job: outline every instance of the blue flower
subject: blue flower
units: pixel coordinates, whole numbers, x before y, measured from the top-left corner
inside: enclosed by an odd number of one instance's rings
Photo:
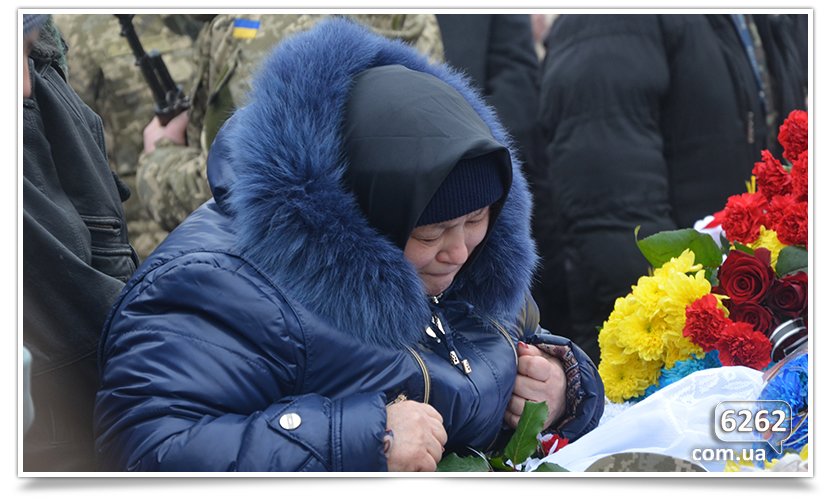
[[[803,416],[808,409],[808,354],[805,353],[788,361],[766,385],[759,396],[759,400],[779,400],[784,401],[790,406],[793,418],[792,423],[793,433],[784,443],[784,449],[786,448],[798,451],[808,442],[808,422]],[[768,459],[780,456],[774,452],[769,450]]]
[[[693,355],[689,358],[685,360],[678,361],[669,369],[666,368],[662,369],[658,382],[654,385],[650,386],[641,396],[630,399],[631,402],[637,402],[651,395],[660,389],[670,385],[697,371],[717,367],[722,367],[717,350],[713,350],[705,354],[704,358],[700,359]]]
[[[721,366],[717,349],[705,354],[704,358],[700,359],[693,354],[689,359],[678,361],[669,369],[662,369],[658,384],[662,388],[668,386],[693,373],[702,370]]]
[[[759,398],[763,400],[782,400],[789,404],[794,414],[808,407],[808,354],[803,354],[785,364],[775,376],[767,384],[762,391]]]

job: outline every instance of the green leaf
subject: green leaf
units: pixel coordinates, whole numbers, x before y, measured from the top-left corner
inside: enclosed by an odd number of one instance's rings
[[[637,241],[637,245],[645,257],[654,268],[659,268],[671,259],[680,256],[685,249],[690,249],[695,255],[695,263],[701,264],[706,268],[715,268],[720,266],[722,262],[722,252],[710,235],[701,233],[692,228],[670,231],[663,231]],[[635,231],[636,239],[640,225]]]
[[[505,463],[506,458],[499,456],[494,456],[489,459],[489,463],[493,470],[498,471],[517,471],[512,467]]]
[[[728,254],[730,251],[731,244],[725,236],[724,234],[720,234],[720,239],[722,250],[724,254]]]
[[[532,472],[570,472],[570,471],[554,463],[550,463],[546,462],[547,463],[542,463]]]
[[[709,282],[713,286],[719,286],[718,275],[718,269],[709,268],[705,270],[705,277]]]
[[[789,246],[782,249],[778,257],[776,265],[776,274],[780,277],[802,270],[808,270],[808,253],[806,249],[796,246]]]
[[[438,472],[488,472],[492,470],[490,466],[481,456],[473,456],[461,457],[454,453],[451,453],[444,457],[438,464],[436,470]]]
[[[755,255],[755,250],[741,243],[736,242],[738,243],[734,243],[734,245],[733,249],[744,252],[745,253],[751,255]]]
[[[537,435],[542,431],[548,412],[547,406],[545,402],[535,402],[526,401],[524,408],[515,432],[510,439],[503,452],[505,457],[511,460],[514,465],[522,463],[535,452],[538,444]]]

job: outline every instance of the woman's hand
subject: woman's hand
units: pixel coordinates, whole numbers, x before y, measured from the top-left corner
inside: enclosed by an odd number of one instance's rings
[[[393,436],[387,455],[388,471],[435,471],[437,464],[441,459],[447,438],[442,416],[430,405],[407,400],[402,402],[395,403],[387,407],[387,429],[392,430]]]
[[[536,347],[519,342],[518,349],[519,361],[517,375],[512,396],[505,413],[504,420],[511,428],[516,428],[522,413],[526,401],[538,402],[545,401],[549,410],[544,427],[549,426],[563,415],[565,408],[566,378],[564,368],[560,360]]]

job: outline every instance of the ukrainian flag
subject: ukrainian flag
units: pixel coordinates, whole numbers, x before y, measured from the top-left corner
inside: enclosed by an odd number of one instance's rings
[[[251,39],[255,37],[260,26],[260,21],[237,18],[234,22],[233,29],[233,37],[240,39]]]

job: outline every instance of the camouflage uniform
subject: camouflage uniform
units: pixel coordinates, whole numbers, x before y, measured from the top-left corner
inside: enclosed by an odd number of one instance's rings
[[[277,43],[291,34],[308,29],[328,15],[264,14],[240,16],[219,15],[203,28],[198,39],[198,73],[189,93],[192,101],[187,132],[187,146],[178,145],[166,139],[159,141],[155,151],[141,156],[137,177],[140,198],[156,220],[166,229],[171,230],[211,196],[206,175],[206,162],[209,146],[223,122],[246,101],[251,76],[257,69],[261,61]],[[439,62],[444,58],[440,31],[434,15],[420,14],[350,15],[383,36],[401,39],[415,46],[434,61]],[[261,22],[253,38],[240,38],[235,35],[234,25],[236,18]]]
[[[69,82],[82,99],[103,118],[110,165],[133,192],[124,205],[130,241],[142,260],[168,235],[142,206],[136,188],[136,172],[139,156],[143,149],[143,129],[154,116],[154,99],[149,87],[135,63],[135,58],[126,39],[120,35],[120,22],[112,15],[63,15],[53,16],[70,48],[68,56]],[[174,80],[181,84],[193,78],[194,68],[193,37],[188,35],[188,28],[198,22],[183,15],[137,15],[132,19],[138,36],[146,50],[159,49]]]
[[[625,452],[611,455],[601,458],[587,468],[585,472],[671,472],[675,473],[688,472],[704,472],[708,471],[702,465],[685,459],[659,454],[644,452]]]

